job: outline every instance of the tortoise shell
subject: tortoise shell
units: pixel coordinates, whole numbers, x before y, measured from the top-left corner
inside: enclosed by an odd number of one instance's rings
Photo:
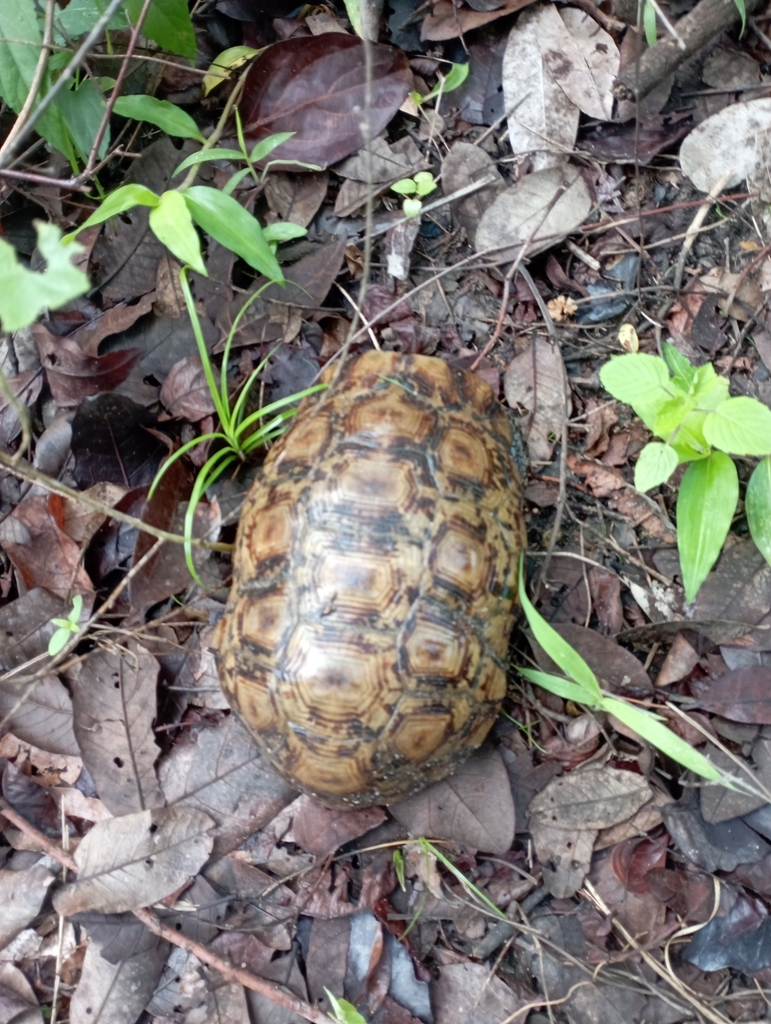
[[[452,772],[487,736],[506,691],[506,659],[517,589],[518,556],[524,544],[519,475],[512,454],[512,426],[488,385],[471,373],[452,368],[438,358],[372,351],[351,362],[327,391],[303,401],[290,429],[270,451],[244,505],[234,555],[234,585],[215,640],[223,692],[283,779],[331,807],[393,802]],[[324,379],[331,382],[336,368],[328,368]]]

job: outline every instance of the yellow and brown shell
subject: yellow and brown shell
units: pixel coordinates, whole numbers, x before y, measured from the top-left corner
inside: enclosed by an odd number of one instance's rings
[[[233,588],[216,640],[221,681],[226,696],[275,768],[289,783],[331,806],[360,806],[397,801],[453,771],[486,737],[506,692],[506,659],[516,597],[518,556],[524,544],[519,475],[511,453],[513,428],[485,382],[436,358],[370,351],[349,364],[329,390],[304,401],[288,433],[272,448],[244,506],[234,556]]]

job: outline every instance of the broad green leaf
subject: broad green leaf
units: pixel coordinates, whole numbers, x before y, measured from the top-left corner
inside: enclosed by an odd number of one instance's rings
[[[325,988],[325,992],[332,1008],[334,1016],[332,1019],[338,1024],[367,1024],[366,1020],[351,1003],[342,998],[338,999],[332,994],[328,988]],[[352,0],[353,3],[358,3],[358,0]]]
[[[737,505],[739,492],[737,470],[731,459],[722,452],[713,452],[709,457],[690,463],[681,483],[677,503],[677,524],[678,544],[686,601],[692,602],[718,557],[728,532]]]
[[[66,90],[59,95],[58,102],[70,132],[83,160],[89,155],[106,108],[105,100],[93,80],[86,77],[76,90]],[[100,144],[98,155],[100,159],[104,158],[109,145],[110,135],[109,125]]]
[[[401,195],[413,195],[417,190],[417,183],[411,178],[405,178],[395,182],[390,186],[391,190]]]
[[[184,264],[188,264],[205,278],[208,274],[201,253],[200,240],[184,198],[178,191],[171,190],[163,193],[157,206],[150,211],[149,226],[158,239]]]
[[[34,322],[44,309],[56,309],[89,290],[90,283],[85,273],[72,265],[71,257],[84,251],[81,245],[62,246],[60,229],[53,224],[35,222],[38,238],[38,247],[47,265],[44,272],[32,272],[18,261],[16,251],[4,240],[0,239],[0,319],[4,331],[15,331]]]
[[[725,452],[741,456],[761,456],[771,453],[771,410],[756,399],[748,397],[728,398],[706,417],[704,424],[704,433],[707,440],[711,445]]]
[[[307,235],[307,229],[301,226],[288,221],[283,221],[268,225],[263,228],[263,234],[266,240],[270,243],[279,243],[292,240]]]
[[[57,43],[62,44],[70,43],[90,30],[101,16],[106,6],[101,0],[70,0],[64,9],[57,8],[54,18],[55,35]],[[125,13],[119,8],[110,21],[108,28],[112,30],[127,29],[127,23]]]
[[[639,490],[644,492],[665,482],[676,468],[680,461],[676,450],[668,445],[657,442],[650,442],[641,451],[635,467],[635,487]]]
[[[431,90],[428,94],[420,98],[420,102],[424,103],[436,97],[441,91],[443,94],[453,91],[461,86],[467,79],[470,69],[470,63],[464,63],[452,64],[451,68]]]
[[[219,160],[244,160],[244,155],[240,150],[234,149],[222,149],[217,148],[209,150],[200,150],[192,154],[182,161],[172,174],[175,176],[191,166],[195,166],[207,162]]]
[[[712,780],[724,780],[723,774],[703,755],[665,725],[649,711],[645,711],[617,699],[609,697],[603,697],[600,708],[613,715],[651,744],[675,761],[705,778]]]
[[[751,535],[756,545],[768,563],[771,564],[771,455],[762,460],[754,470],[746,489],[745,506],[748,523]]]
[[[257,220],[234,199],[213,188],[205,186],[193,186],[182,193],[193,218],[200,227],[223,245],[240,256],[255,269],[277,283],[284,284],[284,277],[277,260],[269,245]]]
[[[65,236],[64,242],[69,243],[75,236],[86,228],[103,222],[138,205],[153,207],[157,206],[160,200],[156,194],[141,184],[130,184],[121,187],[106,197],[102,204],[80,225],[76,231]]]
[[[257,143],[253,148],[250,154],[250,162],[256,163],[262,160],[270,154],[274,149],[294,136],[295,132],[283,132],[271,135]]]
[[[404,215],[410,218],[420,216],[422,209],[422,204],[421,200],[413,197],[408,197],[403,200],[402,208]]]
[[[36,16],[36,4],[31,0],[0,0],[0,96],[14,112],[19,113],[24,105],[34,78],[42,41],[41,21]],[[65,155],[70,156],[71,138],[59,108],[56,104],[43,115],[35,130],[55,148]],[[50,76],[46,71],[41,88],[41,96],[45,94],[50,86]]]
[[[523,560],[521,560],[519,571],[519,597],[529,625],[536,640],[545,652],[559,667],[566,675],[586,691],[589,696],[582,699],[587,703],[593,703],[599,700],[601,696],[600,686],[594,672],[581,656],[546,621],[537,611],[528,598],[524,581]]]
[[[650,429],[654,429],[655,416],[660,407],[667,401],[675,396],[676,390],[672,384],[666,364],[660,357],[641,353],[632,353],[621,356],[614,357],[600,369],[600,378],[603,385],[612,396],[630,405]]]
[[[696,369],[689,361],[674,345],[668,342],[664,342],[662,346],[663,355],[677,383],[687,390],[693,382]]]
[[[241,66],[252,57],[258,55],[261,51],[245,45],[239,45],[227,49],[221,52],[210,65],[203,79],[203,95],[207,96],[213,89],[231,76],[232,71]]]
[[[152,0],[143,25],[143,34],[158,44],[161,48],[186,57],[195,58],[197,53],[196,35],[191,21],[187,0]],[[132,25],[136,23],[143,6],[143,0],[125,0],[125,7]]]
[[[658,436],[668,441],[684,421],[693,408],[695,401],[693,397],[685,394],[679,394],[664,402],[659,408],[656,413],[653,426],[653,432]]]
[[[694,396],[699,409],[705,412],[716,409],[729,395],[729,385],[726,379],[717,375],[711,363],[706,363],[695,371],[691,392]]]
[[[692,411],[685,418],[682,424],[668,437],[668,443],[677,450],[681,462],[704,457],[710,453],[710,447],[703,435],[703,424],[707,414],[703,412]]]
[[[646,41],[649,47],[653,47],[657,41],[657,35],[656,12],[652,4],[647,0],[642,0],[644,5],[643,10],[643,24]]]
[[[190,138],[203,143],[205,139],[192,117],[175,104],[146,95],[126,95],[118,98],[115,103],[114,110],[116,114],[130,119],[152,123],[168,134],[177,137]]]
[[[416,187],[417,194],[422,197],[428,195],[436,189],[436,182],[431,172],[425,171],[419,171],[414,176],[414,180]]]
[[[518,666],[517,671],[528,680],[566,700],[592,707],[596,706],[596,697],[579,684],[545,672]]]

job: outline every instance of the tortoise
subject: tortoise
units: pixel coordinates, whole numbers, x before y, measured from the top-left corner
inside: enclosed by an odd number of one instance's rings
[[[519,552],[525,547],[520,477],[512,450],[515,429],[486,382],[435,357],[370,350],[347,365],[327,391],[304,399],[289,430],[272,448],[244,503],[234,554],[233,586],[214,640],[223,692],[276,770],[288,783],[333,808],[396,802],[452,772],[486,738],[506,691],[506,660],[516,601]],[[329,383],[336,369],[328,366],[323,377]]]

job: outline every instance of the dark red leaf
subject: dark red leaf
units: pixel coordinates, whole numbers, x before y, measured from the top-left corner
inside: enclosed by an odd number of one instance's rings
[[[140,349],[124,349],[101,356],[86,355],[75,342],[68,338],[56,338],[41,324],[34,324],[32,330],[53,397],[59,406],[76,406],[86,397],[113,390],[126,380],[143,353]]]
[[[241,108],[247,138],[254,143],[278,132],[295,132],[294,136],[274,151],[267,159],[297,160],[326,167],[357,151],[365,142],[379,134],[389,122],[406,98],[412,79],[406,57],[400,50],[381,44],[372,44],[372,102],[367,126],[363,128],[365,97],[364,44],[357,37],[335,33],[325,33],[319,36],[294,38],[275,44],[257,58],[247,76]]]
[[[149,485],[169,448],[153,430],[157,425],[156,418],[144,407],[121,395],[105,394],[82,402],[73,419],[71,448],[75,459],[74,477],[79,487],[83,489],[101,482],[108,482],[127,487]]]
[[[721,677],[710,681],[707,689],[699,693],[699,698],[696,706],[704,710],[713,712],[733,721],[754,724],[771,724],[771,668],[761,665],[755,665],[732,671]]]
[[[647,877],[648,872],[655,868],[663,868],[666,864],[668,836],[662,836],[657,839],[643,838],[633,838],[617,844],[611,853],[611,866],[615,875],[629,891],[640,894],[649,892]]]

